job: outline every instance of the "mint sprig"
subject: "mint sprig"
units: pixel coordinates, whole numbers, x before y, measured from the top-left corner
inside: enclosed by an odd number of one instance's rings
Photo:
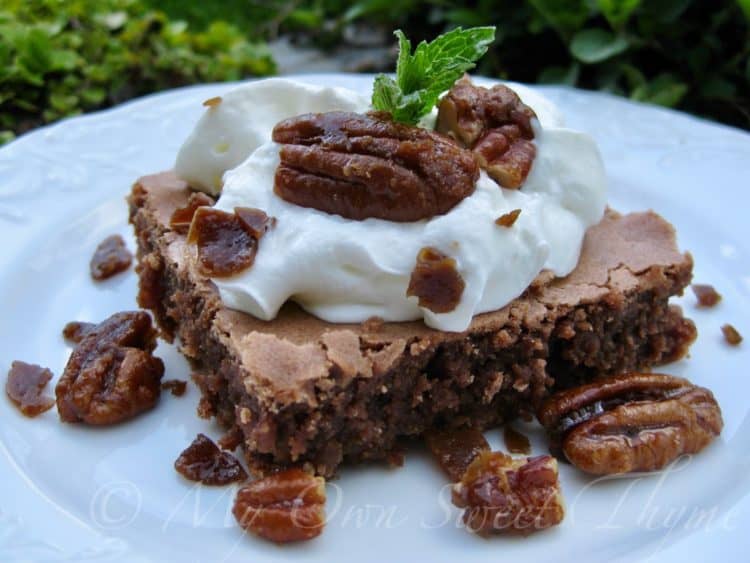
[[[430,43],[421,41],[412,55],[411,43],[400,29],[393,33],[399,38],[399,53],[395,79],[382,73],[375,78],[372,100],[373,107],[377,110],[390,112],[395,121],[414,125],[434,107],[441,93],[448,89],[467,71],[475,67],[475,62],[484,55],[495,36],[495,26],[488,26],[465,29],[459,27],[438,37]]]

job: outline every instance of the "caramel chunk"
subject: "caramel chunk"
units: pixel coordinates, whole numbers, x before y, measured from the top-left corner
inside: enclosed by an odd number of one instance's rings
[[[20,361],[13,361],[7,376],[5,388],[7,395],[23,414],[29,417],[34,417],[50,409],[55,403],[53,398],[44,394],[44,390],[52,377],[51,371],[38,365],[30,364]]]
[[[128,269],[132,261],[132,255],[127,248],[123,239],[120,235],[111,235],[102,241],[97,247],[90,263],[90,271],[92,278],[98,281],[104,280],[109,278],[116,274]]]
[[[733,346],[738,346],[742,342],[743,338],[736,328],[730,324],[726,324],[721,327],[722,332],[727,343]]]
[[[503,433],[506,449],[511,453],[529,455],[531,451],[531,446],[528,437],[518,431],[509,424],[504,425]]]
[[[55,391],[60,419],[66,422],[82,422],[93,425],[109,425],[127,420],[154,407],[160,395],[160,383],[164,370],[162,361],[152,355],[156,342],[156,333],[151,324],[151,318],[144,311],[116,313],[87,332],[72,352]]]
[[[169,379],[171,380],[166,380],[161,383],[161,390],[169,390],[173,396],[181,397],[186,393],[187,382],[183,380],[173,379]]]
[[[210,207],[214,205],[214,200],[207,195],[201,192],[195,192],[190,195],[185,207],[177,208],[170,217],[170,228],[179,233],[184,234],[188,232],[195,213],[198,208],[203,206]]]
[[[241,527],[261,537],[277,543],[284,543],[308,540],[320,535],[325,524],[325,503],[326,499],[324,479],[307,473],[300,469],[292,468],[252,482],[242,487],[238,492],[233,509],[233,514]]]
[[[509,228],[513,226],[521,213],[521,209],[516,209],[504,214],[498,218],[495,222],[498,226]]]
[[[79,343],[87,333],[91,331],[96,325],[93,323],[77,321],[68,322],[63,329],[62,333],[65,340],[71,343]]]
[[[198,207],[194,214],[187,239],[189,243],[196,244],[198,253],[198,261],[201,272],[205,275],[213,277],[226,277],[234,275],[252,266],[257,252],[259,242],[264,233],[275,224],[275,218],[269,218],[262,210],[247,208],[237,208],[231,213],[206,207]]]
[[[723,426],[721,411],[711,392],[684,379],[662,374],[629,373],[600,380],[554,394],[542,404],[537,414],[540,422],[550,434],[553,452],[561,451],[572,464],[585,472],[601,475],[661,469],[682,455],[698,453],[719,435]]]
[[[400,222],[415,221],[446,213],[463,199],[473,193],[480,172],[472,154],[444,137],[428,130],[393,122],[388,114],[380,113],[361,114],[342,112],[330,112],[319,114],[307,114],[285,120],[276,125],[273,132],[273,140],[284,145],[280,151],[281,161],[275,176],[275,193],[289,202],[355,220],[377,218]]]
[[[501,452],[480,452],[459,481],[453,487],[452,499],[455,506],[466,509],[462,519],[470,530],[484,535],[492,533],[505,533],[527,535],[559,524],[564,516],[564,506],[558,478],[558,469],[556,460],[550,456],[515,459]]]
[[[456,482],[460,480],[468,467],[481,452],[489,451],[489,445],[481,431],[475,428],[454,429],[430,430],[424,436],[429,449],[451,481]]]
[[[453,138],[463,146],[472,150],[476,156],[480,166],[504,188],[518,189],[526,180],[537,150],[531,141],[534,137],[531,121],[535,116],[533,110],[524,104],[513,90],[501,84],[488,88],[474,85],[467,76],[456,82],[440,102],[436,130]]]
[[[235,482],[240,482],[247,479],[247,473],[236,458],[231,454],[220,450],[214,442],[203,434],[198,434],[194,441],[180,455],[175,462],[175,469],[187,479],[207,485],[224,485]]]
[[[457,270],[455,260],[432,247],[425,247],[420,252],[417,258],[416,266],[412,272],[406,295],[418,297],[419,306],[424,307],[436,313],[447,313],[453,311],[459,303],[465,286],[463,279]]]
[[[715,289],[713,286],[706,284],[692,284],[691,287],[698,301],[698,306],[708,308],[716,306],[721,301],[722,297]]]

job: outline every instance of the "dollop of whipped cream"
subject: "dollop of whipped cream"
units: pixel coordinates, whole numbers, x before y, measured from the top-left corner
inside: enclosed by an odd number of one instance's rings
[[[179,152],[175,171],[192,186],[220,196],[215,208],[231,212],[236,207],[259,208],[279,221],[262,239],[253,267],[230,278],[214,279],[225,305],[271,321],[289,298],[312,314],[331,323],[357,323],[376,316],[390,322],[423,319],[428,326],[445,331],[466,331],[474,315],[499,309],[521,294],[544,268],[562,277],[575,269],[586,229],[601,219],[606,203],[605,171],[598,151],[590,136],[563,127],[561,115],[550,101],[522,85],[508,84],[539,117],[532,122],[538,154],[521,190],[503,189],[482,171],[474,193],[443,215],[417,222],[401,223],[371,218],[359,222],[286,202],[273,192],[274,175],[279,162],[280,145],[271,141],[272,128],[283,119],[304,113],[334,111],[368,112],[370,93],[311,85],[286,79],[269,79],[246,84],[223,96],[220,105],[208,109]],[[417,298],[405,296],[418,253],[424,247],[433,247],[454,258],[465,285],[459,305],[451,312],[438,314],[417,305]],[[494,220],[515,208],[522,211],[512,228],[499,227]]]

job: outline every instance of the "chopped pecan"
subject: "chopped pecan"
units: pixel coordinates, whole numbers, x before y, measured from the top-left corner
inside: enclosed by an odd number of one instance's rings
[[[161,382],[161,390],[169,390],[173,396],[181,397],[185,394],[187,386],[187,382],[183,380],[173,379],[172,379]]]
[[[406,295],[418,297],[418,306],[426,308],[436,313],[445,313],[453,311],[459,303],[465,286],[463,279],[457,269],[455,260],[432,247],[424,247],[418,255],[415,267],[411,275]]]
[[[720,293],[718,293],[714,287],[708,284],[692,284],[691,287],[698,301],[698,306],[701,307],[710,308],[716,306],[721,301],[722,297]]]
[[[498,85],[488,88],[474,85],[467,76],[456,82],[440,102],[436,130],[451,137],[474,152],[482,168],[503,187],[515,189],[520,187],[527,177],[536,154],[536,149],[531,141],[535,137],[530,120],[535,117],[534,112],[522,102],[516,93],[505,85]]]
[[[528,455],[531,451],[531,445],[528,437],[517,430],[509,424],[505,424],[503,435],[506,448],[510,453]]]
[[[5,388],[7,395],[23,414],[29,417],[34,417],[50,409],[55,403],[54,399],[44,394],[44,390],[52,376],[51,371],[38,365],[30,364],[20,361],[13,361],[7,377]]]
[[[236,208],[233,213],[207,207],[198,207],[194,214],[187,238],[188,243],[196,244],[200,270],[205,275],[213,277],[227,277],[238,273],[252,266],[256,256],[260,239],[275,223],[275,218],[270,218],[261,210],[249,208]]]
[[[60,419],[66,422],[83,422],[94,425],[109,425],[129,419],[155,406],[160,394],[160,383],[164,370],[163,362],[151,354],[156,345],[156,333],[151,324],[151,319],[146,312],[135,311],[118,313],[113,315],[87,332],[72,352],[55,391]]]
[[[220,96],[215,96],[204,101],[202,104],[204,107],[213,108],[218,106],[222,101],[222,97]]]
[[[428,431],[424,436],[428,447],[444,471],[453,482],[459,481],[472,461],[482,452],[489,451],[489,445],[481,431],[475,428],[462,428],[458,429],[444,429]]]
[[[321,114],[307,114],[281,121],[273,130],[273,140],[284,145],[280,151],[281,162],[275,175],[275,193],[289,202],[355,220],[377,218],[400,222],[415,221],[446,213],[463,199],[473,193],[479,172],[472,154],[444,137],[424,129],[393,122],[387,114],[379,113],[361,114],[341,112],[330,112]]]
[[[454,485],[452,493],[453,503],[460,508],[466,508],[462,519],[469,529],[482,534],[499,533],[529,534],[559,524],[564,516],[564,506],[558,479],[557,461],[552,456],[541,456],[530,458],[513,458],[501,452],[484,451],[478,455],[465,472],[460,482]]]
[[[194,441],[180,455],[174,463],[175,469],[187,479],[207,485],[225,485],[230,483],[243,481],[247,479],[247,473],[236,458],[232,454],[222,451],[213,441],[203,434],[198,434]]]
[[[730,324],[726,324],[721,327],[722,332],[727,343],[733,346],[738,346],[742,342],[743,338],[736,328]]]
[[[656,470],[664,467],[681,455],[697,453],[710,443],[721,431],[723,424],[720,408],[709,390],[694,385],[685,379],[661,374],[630,373],[605,379],[557,393],[546,400],[539,409],[538,419],[550,434],[553,452],[560,450],[572,464],[582,470],[594,474],[608,474]]]
[[[93,329],[96,325],[93,323],[77,321],[71,321],[66,324],[62,332],[64,339],[71,343],[79,343],[85,335]]]
[[[495,222],[498,226],[502,226],[508,228],[512,227],[515,223],[521,213],[521,209],[516,209],[504,214],[498,218]]]
[[[300,469],[292,468],[252,482],[242,487],[237,494],[233,508],[233,513],[241,527],[262,537],[277,543],[285,543],[312,539],[322,532],[325,522],[325,481],[320,477],[316,477]]]
[[[172,214],[170,220],[170,228],[175,231],[183,234],[187,233],[190,227],[192,220],[197,209],[204,206],[209,207],[213,206],[215,202],[211,197],[201,192],[194,192],[189,196],[188,200],[184,206],[176,209]]]
[[[92,278],[98,281],[104,280],[129,268],[132,261],[132,255],[127,248],[124,239],[119,235],[111,235],[105,239],[98,245],[90,262],[90,271]]]

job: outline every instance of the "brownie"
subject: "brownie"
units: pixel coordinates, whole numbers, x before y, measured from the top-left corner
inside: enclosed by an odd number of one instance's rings
[[[468,330],[462,333],[439,332],[419,322],[385,323],[373,320],[360,324],[332,324],[309,315],[293,303],[285,304],[275,321],[263,321],[223,306],[216,286],[194,268],[194,248],[186,244],[185,235],[168,228],[173,210],[185,205],[192,191],[170,172],[140,178],[130,195],[130,218],[138,238],[139,304],[153,311],[165,339],[179,338],[180,348],[195,368],[194,378],[202,393],[199,414],[215,417],[225,428],[242,431],[245,456],[252,469],[261,472],[280,466],[308,464],[319,474],[330,477],[341,463],[388,458],[402,439],[417,437],[432,427],[490,427],[529,413],[552,389],[630,370],[642,370],[683,357],[696,336],[695,327],[668,298],[681,293],[691,280],[692,257],[677,250],[673,227],[653,212],[622,215],[610,210],[586,235],[579,264],[569,276],[559,279],[544,271],[524,294],[500,310],[475,316]]]

